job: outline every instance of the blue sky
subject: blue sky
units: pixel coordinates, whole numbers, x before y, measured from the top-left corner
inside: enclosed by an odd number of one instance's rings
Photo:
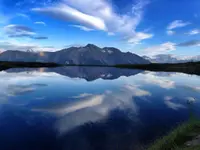
[[[54,51],[71,46],[82,46],[91,43],[95,44],[101,47],[110,46],[116,47],[123,51],[129,51],[141,55],[146,55],[151,56],[159,54],[172,54],[182,56],[187,56],[200,55],[199,45],[200,46],[200,0],[114,0],[0,0],[0,51],[15,49],[23,50],[32,49],[36,51]]]

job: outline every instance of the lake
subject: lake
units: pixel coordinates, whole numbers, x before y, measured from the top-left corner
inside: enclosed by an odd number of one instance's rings
[[[98,150],[129,150],[140,149],[147,146],[157,138],[167,133],[172,129],[189,118],[191,113],[200,117],[200,77],[195,75],[190,75],[179,73],[152,72],[139,70],[96,67],[59,67],[61,68],[19,69],[11,69],[0,72],[0,149],[3,150]],[[187,100],[195,100],[195,103],[189,104]]]

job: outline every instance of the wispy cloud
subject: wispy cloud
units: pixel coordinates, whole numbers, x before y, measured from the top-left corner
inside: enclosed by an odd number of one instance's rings
[[[185,47],[196,46],[200,46],[200,40],[189,40],[191,41],[187,41],[177,44],[178,43],[169,42],[163,43],[163,44],[151,46],[143,50],[144,53],[149,56],[154,56],[160,54],[165,54],[172,51],[176,50],[177,47]]]
[[[16,16],[18,17],[22,17],[28,20],[31,20],[29,16],[26,14],[21,13],[17,13]]]
[[[169,35],[173,35],[177,32],[171,30],[167,30],[166,33]]]
[[[33,92],[39,87],[43,87],[48,85],[44,84],[29,84],[27,85],[9,85],[7,89],[8,93],[9,96],[13,96],[22,95],[28,93]]]
[[[22,44],[15,42],[8,41],[10,42],[6,41],[0,41],[0,49],[4,51],[7,50],[22,50],[23,51],[24,50],[36,48],[36,45],[28,44],[26,44],[22,43],[24,44],[20,43]]]
[[[87,31],[93,31],[94,29],[86,27],[87,26],[75,25],[69,25],[72,27],[79,28],[80,30]]]
[[[37,44],[22,42],[18,42],[14,40],[15,41],[10,40],[8,41],[0,41],[0,49],[1,51],[10,50],[16,50],[25,51],[29,49],[32,49],[36,51],[54,51],[57,49],[55,48],[50,46],[46,47],[48,46],[42,46]]]
[[[132,91],[134,96],[142,97],[143,96],[151,96],[151,93],[148,91],[141,89],[139,86],[135,85],[134,86],[129,84],[126,84],[124,87],[124,89]]]
[[[48,39],[48,37],[44,36],[38,36],[36,32],[31,28],[23,25],[9,24],[11,25],[8,25],[3,28],[4,32],[8,35],[8,37],[14,38],[19,37],[27,37],[33,39],[41,40]]]
[[[151,34],[142,32],[139,32],[135,33],[136,34],[132,37],[128,37],[128,39],[127,37],[128,43],[139,44],[140,42],[140,41],[151,38],[155,35]]]
[[[185,22],[181,20],[176,20],[172,22],[168,25],[167,30],[170,30],[178,28],[184,27],[191,24],[190,22]]]
[[[41,109],[33,109],[33,111],[46,111],[46,112],[55,114],[60,116],[61,115],[65,115],[71,113],[72,113],[79,110],[88,108],[98,106],[96,105],[101,105],[103,101],[104,97],[103,95],[92,95],[84,97],[79,97],[82,98],[81,101],[76,101],[72,103],[68,103],[67,106],[63,107],[62,106],[54,108],[54,109],[45,108]]]
[[[142,89],[138,86],[137,86],[129,84],[127,85],[121,86],[119,90],[115,91],[109,91],[97,95],[84,93],[76,96],[72,98],[77,98],[77,100],[72,101],[74,102],[69,102],[56,105],[47,106],[42,108],[34,108],[31,110],[35,111],[51,113],[57,115],[60,119],[57,120],[56,126],[58,130],[62,134],[74,127],[79,126],[85,123],[90,121],[95,122],[99,120],[101,120],[105,117],[113,110],[118,109],[123,110],[130,109],[134,116],[138,113],[138,107],[136,103],[134,103],[134,97],[142,97],[151,96],[151,93],[147,91]],[[135,119],[132,115],[131,119]],[[76,119],[71,119],[75,117],[76,115]]]
[[[34,22],[34,24],[42,25],[46,26],[46,23],[41,21],[37,21],[39,22]]]
[[[200,94],[200,86],[190,86],[186,85],[188,86],[182,86],[182,88],[189,90],[193,92],[199,92]]]
[[[77,96],[73,96],[72,98],[83,98],[88,97],[94,95],[92,94],[87,93],[83,93]]]
[[[145,83],[153,84],[165,89],[170,89],[175,88],[175,82],[171,80],[170,80],[167,78],[157,76],[152,73],[149,73],[145,75],[144,80]]]
[[[33,29],[30,28],[26,26],[22,25],[11,24],[4,27],[4,29],[5,33],[10,37],[21,37],[32,36],[36,34]]]
[[[13,18],[19,17],[24,18],[28,20],[31,20],[29,16],[25,14],[21,13],[17,13],[14,15],[10,15],[0,12],[0,24],[4,24],[5,25],[9,23]]]
[[[177,44],[177,46],[187,47],[192,46],[200,46],[200,40],[190,40],[192,41],[188,41]]]
[[[167,53],[171,51],[176,50],[176,43],[168,42],[162,44],[149,47],[143,50],[145,54],[150,55],[148,56],[152,56],[154,55]]]
[[[19,86],[15,85],[12,85],[7,88],[8,92],[8,96],[14,96],[21,95],[32,92],[36,89],[35,88],[27,86],[23,86],[17,85]]]
[[[77,24],[80,29],[86,30],[90,29],[101,30],[106,32],[120,35],[122,38],[130,43],[136,44],[145,39],[147,39],[153,37],[153,34],[144,32],[136,32],[136,29],[142,20],[144,11],[144,9],[148,3],[148,1],[147,0],[141,1],[143,0],[139,0],[136,4],[132,6],[132,10],[129,11],[129,13],[121,15],[122,14],[117,14],[111,4],[104,0],[98,0],[94,2],[93,0],[86,0],[82,1],[78,0],[65,0],[63,3],[57,4],[53,6],[37,8],[32,9],[33,11],[49,15],[49,16],[69,22],[71,21]]]
[[[193,103],[197,100],[193,97],[187,97],[186,100],[191,103]]]
[[[198,29],[194,29],[192,30],[188,33],[186,34],[191,35],[195,35],[200,34],[200,30]]]
[[[165,96],[164,99],[164,103],[168,106],[166,107],[170,108],[174,110],[177,110],[183,108],[181,109],[186,108],[185,106],[179,103],[176,103],[172,101],[173,99],[173,97],[169,96]]]
[[[72,19],[77,21],[77,23],[84,24],[84,25],[93,27],[100,30],[107,30],[103,20],[97,17],[92,16],[87,14],[85,14],[69,6],[64,4],[60,4],[54,7],[40,8],[35,8],[32,10],[38,12],[42,13],[47,14],[56,18],[61,19],[65,21],[70,21],[68,20]]]

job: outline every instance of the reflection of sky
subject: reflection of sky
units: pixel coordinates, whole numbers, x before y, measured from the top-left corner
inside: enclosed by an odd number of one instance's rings
[[[127,113],[127,117],[137,124],[137,123],[144,124],[147,128],[157,123],[157,125],[164,126],[167,124],[174,124],[188,118],[188,105],[187,100],[195,99],[195,111],[200,114],[198,110],[200,106],[200,77],[176,73],[162,73],[144,72],[133,76],[127,77],[123,76],[114,80],[107,80],[99,79],[89,82],[81,78],[74,79],[52,72],[42,72],[44,71],[18,72],[0,72],[0,80],[1,110],[5,104],[6,105],[14,106],[18,109],[26,110],[36,114],[52,116],[56,118],[56,120],[53,124],[53,128],[61,134],[65,134],[71,130],[89,122],[101,122],[107,119],[110,113],[116,110],[124,111],[128,110],[132,112],[130,116]],[[159,123],[155,121],[159,119]]]
[[[120,99],[137,96],[140,97],[149,96],[161,93],[160,96],[162,96],[162,100],[166,103],[165,99],[167,96],[174,97],[178,97],[183,99],[183,101],[188,97],[193,97],[198,99],[198,95],[200,91],[199,77],[184,74],[168,73],[161,73],[145,72],[134,76],[128,77],[121,77],[116,80],[107,80],[99,79],[92,82],[88,82],[82,79],[72,79],[66,76],[62,76],[56,73],[52,72],[43,72],[37,71],[12,73],[8,73],[4,72],[0,72],[0,84],[2,99],[4,101],[6,96],[8,100],[9,99],[17,99],[20,97],[28,97],[32,100],[40,100],[47,101],[51,100],[50,103],[54,104],[55,102],[59,105],[59,101],[63,106],[63,103],[67,103],[67,107],[70,100],[70,105],[77,105],[77,103],[83,99],[100,96],[103,97],[112,97],[112,100],[116,99]],[[38,101],[37,105],[40,105],[41,102],[43,106],[44,105],[49,105],[39,101]],[[170,102],[172,102],[173,98],[171,98]],[[33,103],[30,100],[30,104]],[[35,105],[37,104],[33,101]]]

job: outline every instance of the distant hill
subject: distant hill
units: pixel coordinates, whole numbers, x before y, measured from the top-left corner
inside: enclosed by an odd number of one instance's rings
[[[200,61],[200,55],[195,56],[191,57],[177,57],[173,55],[167,54],[159,54],[161,55],[152,56],[154,57],[143,56],[144,59],[148,60],[153,63],[179,63],[192,62],[196,62]]]
[[[115,67],[122,68],[139,69],[152,71],[167,72],[180,72],[189,74],[193,74],[200,75],[200,60],[199,62],[195,62],[179,63],[158,63],[142,64],[137,64],[133,65],[127,64],[115,65]]]
[[[129,70],[124,70],[124,75],[128,76],[130,72],[132,74],[139,72],[137,71],[135,73],[135,69],[143,70],[155,71],[168,72],[181,72],[189,74],[193,74],[200,75],[200,62],[175,63],[172,64],[168,63],[159,63],[139,64],[128,64],[106,65],[65,65],[53,63],[30,62],[22,62],[4,61],[0,61],[0,70],[5,70],[13,68],[17,69],[22,68],[41,68],[39,67],[51,68],[55,71],[53,72],[57,72],[60,74],[65,75],[67,71],[67,75],[74,77],[78,71],[80,76],[75,76],[77,77],[85,77],[89,69],[90,72],[88,73],[92,76],[87,76],[89,77],[84,79],[88,80],[92,80],[97,78],[110,79],[114,79],[119,76],[120,76],[120,73],[115,73],[117,72],[111,70],[115,67],[117,68],[134,69],[133,73],[128,71]],[[60,68],[57,67],[63,67],[61,66],[65,66],[65,68],[58,69]],[[91,71],[95,71],[92,74]],[[87,67],[86,68],[86,69],[83,68]],[[72,66],[74,67],[69,67]]]
[[[89,44],[84,47],[72,47],[58,51],[54,52],[39,52],[27,51],[9,50],[4,52],[0,54],[0,61],[8,61],[35,62],[51,62],[61,64],[66,64],[87,65],[106,65],[127,64],[146,64],[150,63],[149,61],[135,54],[128,52],[122,52],[118,49],[111,47],[100,48],[92,44]]]

